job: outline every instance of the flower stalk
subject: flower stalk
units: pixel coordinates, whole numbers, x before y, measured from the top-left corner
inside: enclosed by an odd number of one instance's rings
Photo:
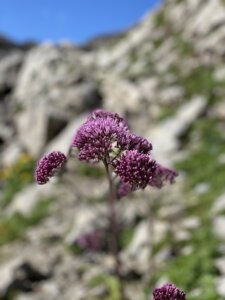
[[[77,149],[75,157],[86,163],[98,163],[103,162],[105,168],[109,186],[109,195],[108,200],[110,215],[111,232],[110,237],[110,248],[115,261],[115,271],[119,284],[120,300],[125,300],[124,286],[119,253],[119,236],[118,223],[116,211],[116,198],[121,198],[134,191],[148,187],[161,188],[167,183],[173,183],[177,175],[175,171],[171,170],[160,165],[151,156],[152,144],[146,139],[131,132],[126,121],[117,114],[98,109],[91,113],[84,124],[78,129],[72,142],[67,156],[59,151],[55,151],[43,157],[39,162],[36,169],[35,177],[38,184],[45,184],[57,173],[64,170],[68,158],[73,158],[74,155],[72,150]],[[179,292],[172,286],[168,285],[161,290],[155,290],[154,295],[154,300],[185,300],[182,293],[180,298],[165,298],[164,294],[169,295],[173,294],[175,295]],[[87,236],[81,241],[83,245],[89,244],[93,244],[92,237]],[[154,232],[153,223],[150,226],[151,237],[153,241]],[[115,174],[120,184],[117,187],[112,173]],[[153,222],[153,218],[151,216],[149,222]],[[98,248],[94,243],[94,248]],[[154,268],[154,264],[149,268]]]
[[[110,218],[111,231],[110,232],[110,249],[112,254],[114,258],[115,266],[115,271],[119,286],[120,298],[121,300],[125,300],[124,290],[123,279],[121,271],[121,263],[119,255],[119,235],[117,218],[116,213],[116,188],[113,180],[111,167],[107,160],[104,160],[104,164],[106,171],[109,187],[109,194],[108,199]]]

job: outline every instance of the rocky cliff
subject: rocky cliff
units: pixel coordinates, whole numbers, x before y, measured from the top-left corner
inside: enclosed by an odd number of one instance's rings
[[[118,211],[122,225],[121,256],[123,260],[127,299],[149,299],[149,292],[154,285],[162,281],[172,281],[184,289],[189,295],[188,299],[220,300],[225,299],[225,236],[223,228],[225,221],[225,191],[224,187],[225,163],[225,4],[224,0],[166,0],[161,7],[147,15],[134,27],[118,36],[99,38],[82,47],[77,47],[71,43],[19,46],[4,39],[0,40],[0,179],[1,197],[0,246],[0,300],[87,299],[117,299],[117,284],[113,276],[113,261],[104,245],[97,251],[86,251],[78,247],[77,242],[82,235],[101,229],[105,235],[108,227],[108,215],[105,199],[107,187],[101,168],[90,168],[74,161],[69,162],[69,173],[47,186],[37,187],[33,180],[34,163],[41,155],[54,149],[66,152],[73,136],[89,111],[98,107],[117,112],[126,117],[133,131],[148,138],[154,146],[153,154],[159,161],[178,170],[180,175],[176,184],[161,190],[148,190],[131,195],[126,200],[118,202]],[[150,236],[148,228],[149,214],[154,217],[154,235]],[[155,268],[153,273],[149,266],[149,248],[154,258]]]

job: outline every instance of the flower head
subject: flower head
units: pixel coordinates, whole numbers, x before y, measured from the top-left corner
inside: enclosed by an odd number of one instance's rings
[[[62,168],[67,161],[67,157],[61,152],[57,151],[55,151],[51,153],[47,155],[46,155],[39,161],[35,172],[35,176],[37,183],[41,185],[47,183],[49,180],[54,174],[54,172],[55,172]]]
[[[82,125],[78,131],[76,135],[72,144],[73,147],[77,147],[79,150],[79,159],[87,162],[104,160],[109,153],[114,147],[118,149],[122,147],[127,143],[126,130],[117,120],[110,117],[106,117],[102,118],[100,117],[95,119],[91,119]]]
[[[129,138],[129,142],[128,149],[131,150],[136,150],[141,153],[148,154],[152,149],[152,144],[146,139],[134,134],[130,134]]]
[[[114,120],[114,121],[118,123],[118,125],[124,128],[124,130],[128,130],[128,125],[126,121],[116,113],[108,112],[103,109],[97,109],[88,115],[88,120],[94,120],[98,118],[110,118]]]
[[[151,155],[141,153],[136,150],[130,150],[122,154],[120,158],[115,162],[115,172],[124,182],[129,183],[132,187],[132,189],[145,188],[149,183],[151,181],[155,174],[156,168],[156,162],[149,156]]]
[[[170,184],[174,183],[175,179],[178,175],[178,173],[173,170],[166,168],[158,164],[156,165],[156,169],[155,176],[150,180],[149,184],[154,187],[161,188],[163,187],[164,183],[169,182]]]
[[[166,284],[165,284],[160,288],[158,288],[154,289],[153,294],[153,299],[151,300],[186,300],[186,296],[185,292],[182,291],[177,288],[174,284],[168,283]]]
[[[94,231],[84,234],[79,237],[77,241],[78,244],[81,248],[86,249],[93,251],[99,251],[104,247],[105,241],[105,232],[101,229],[95,229]]]

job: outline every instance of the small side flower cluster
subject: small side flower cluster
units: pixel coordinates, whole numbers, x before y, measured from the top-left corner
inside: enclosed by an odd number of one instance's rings
[[[118,199],[120,199],[128,195],[132,190],[132,189],[131,185],[127,182],[120,181],[118,187],[117,191],[117,195]]]
[[[62,152],[58,151],[54,151],[48,155],[46,155],[40,160],[36,169],[35,176],[37,183],[41,185],[46,184],[52,176],[64,166],[67,161],[67,158]]]
[[[103,249],[104,248],[105,240],[105,235],[106,235],[103,229],[96,229],[93,231],[82,235],[78,238],[77,243],[82,249],[87,249],[91,251],[99,251]]]
[[[111,165],[115,173],[123,184],[119,186],[118,194],[120,198],[132,191],[139,189],[143,189],[148,185],[154,187],[161,188],[166,182],[173,183],[177,173],[174,171],[163,167],[156,162],[151,156],[152,144],[144,138],[134,134],[130,131],[126,121],[116,113],[112,113],[101,109],[97,109],[89,115],[85,123],[78,130],[72,142],[71,148],[78,148],[78,159],[87,163],[94,162],[98,162],[102,161],[104,164]],[[36,179],[39,184],[44,184],[49,181],[49,178],[53,176],[56,171],[63,167],[67,160],[66,156],[60,152],[53,152],[48,155],[43,157],[38,164],[36,171]]]
[[[165,283],[162,287],[154,289],[153,293],[153,297],[152,300],[186,300],[186,296],[185,292],[177,288],[174,284],[168,283],[166,285]]]

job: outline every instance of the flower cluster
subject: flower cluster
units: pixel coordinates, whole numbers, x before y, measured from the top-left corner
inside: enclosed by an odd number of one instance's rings
[[[38,164],[35,172],[35,176],[37,183],[41,185],[47,183],[49,180],[54,174],[56,172],[62,168],[65,164],[67,162],[67,158],[63,153],[58,151],[54,151],[48,155],[46,155],[40,160]]]
[[[91,119],[83,124],[77,133],[72,144],[72,147],[77,147],[79,150],[79,154],[78,158],[83,161],[89,162],[92,161],[98,162],[105,159],[110,153],[113,149],[113,147],[119,149],[126,145],[127,141],[127,128],[115,119],[107,116],[108,117],[99,117],[95,119]]]
[[[118,186],[117,193],[118,198],[120,199],[128,195],[132,190],[132,186],[127,182],[120,181]]]
[[[147,141],[148,140],[144,138],[136,135],[134,134],[130,134],[128,140],[129,141],[128,150],[136,150],[141,153],[148,154],[152,149],[152,144]]]
[[[127,122],[121,117],[116,113],[108,112],[102,109],[97,109],[90,114],[89,113],[88,120],[93,120],[101,118],[110,118],[114,120],[119,126],[126,130],[130,130],[129,129]]]
[[[149,184],[154,187],[160,188],[163,187],[163,186],[165,182],[169,182],[170,184],[174,183],[176,175],[177,177],[178,175],[178,173],[173,170],[166,168],[158,164],[157,164],[155,173],[153,177],[150,181]]]
[[[186,293],[176,287],[174,284],[168,283],[166,285],[165,283],[162,287],[154,289],[153,294],[153,299],[151,300],[186,300]]]
[[[131,133],[127,124],[126,121],[117,114],[98,109],[91,113],[88,117],[86,122],[79,129],[72,143],[72,147],[79,148],[78,158],[82,161],[91,162],[96,162],[103,161],[113,165],[115,173],[119,176],[123,184],[117,194],[126,195],[128,191],[144,188],[148,185],[159,188],[163,186],[166,181],[172,183],[177,175],[177,173],[166,168],[162,167],[153,160],[150,153],[152,149],[152,145],[146,139]],[[126,183],[126,192],[125,189],[125,185]]]
[[[91,251],[99,251],[103,249],[104,248],[105,240],[105,232],[102,230],[104,229],[96,229],[93,231],[82,235],[78,238],[77,243],[82,249],[87,249]]]
[[[114,169],[115,174],[118,175],[123,184],[119,186],[118,195],[120,197],[127,195],[130,191],[138,189],[143,189],[148,185],[154,187],[161,188],[166,182],[173,183],[177,173],[158,164],[151,156],[152,144],[144,138],[134,134],[130,131],[126,121],[116,113],[108,112],[102,109],[97,109],[90,114],[84,124],[78,130],[72,142],[71,147],[78,149],[78,156],[79,160],[87,162],[98,162],[102,161],[105,164],[111,165]],[[61,168],[67,160],[66,156],[60,152],[53,152],[41,159],[36,170],[36,179],[39,184],[45,184],[54,174],[54,172]]]
[[[115,163],[115,173],[125,182],[129,183],[132,187],[133,189],[137,189],[141,188],[143,189],[149,184],[151,180],[154,176],[156,169],[156,162],[149,156],[151,155],[141,153],[136,150],[127,150]]]

